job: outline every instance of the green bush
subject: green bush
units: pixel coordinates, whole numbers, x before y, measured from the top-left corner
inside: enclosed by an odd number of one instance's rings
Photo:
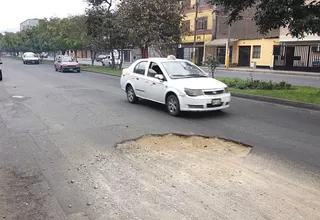
[[[260,90],[289,90],[294,88],[288,83],[284,81],[277,83],[270,81],[255,80],[251,78],[251,79],[244,80],[240,79],[222,79],[223,82],[229,86],[227,87],[243,90],[255,90],[253,89]]]

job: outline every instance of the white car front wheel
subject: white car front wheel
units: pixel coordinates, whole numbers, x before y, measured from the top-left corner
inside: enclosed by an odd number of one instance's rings
[[[170,94],[167,98],[166,100],[166,104],[167,108],[169,114],[173,116],[178,116],[180,113],[180,105],[178,97],[174,94]]]
[[[127,97],[129,103],[133,103],[133,104],[138,102],[138,97],[136,97],[136,95],[132,86],[130,85],[128,85],[126,89]]]

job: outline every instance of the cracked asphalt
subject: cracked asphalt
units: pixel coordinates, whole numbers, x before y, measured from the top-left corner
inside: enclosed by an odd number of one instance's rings
[[[172,208],[164,217],[149,208],[159,205],[156,200],[139,201],[140,196],[148,189],[137,188],[127,201],[116,193],[130,188],[124,184],[129,171],[124,169],[126,160],[122,161],[115,147],[117,143],[147,134],[183,133],[225,138],[253,146],[250,155],[264,159],[262,163],[275,171],[280,170],[291,175],[295,178],[306,178],[319,184],[320,170],[320,112],[300,109],[237,98],[233,98],[230,108],[221,113],[197,113],[187,114],[180,118],[173,118],[166,113],[163,106],[144,101],[137,105],[128,104],[124,93],[120,88],[118,77],[108,76],[85,72],[77,73],[57,73],[50,65],[24,65],[17,60],[3,59],[4,81],[0,83],[0,194],[5,200],[0,199],[0,218],[13,219],[78,219],[210,219],[210,214],[190,217],[186,214],[176,215]],[[105,165],[111,169],[120,168],[112,172],[101,172],[99,163],[102,154],[106,164],[111,163],[115,166]],[[130,203],[140,203],[139,209]],[[233,219],[219,215],[219,219]]]

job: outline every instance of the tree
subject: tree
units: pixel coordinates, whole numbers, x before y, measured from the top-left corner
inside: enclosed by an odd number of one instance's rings
[[[87,0],[90,7],[86,10],[86,20],[88,39],[88,45],[91,51],[91,55],[92,65],[94,64],[95,57],[98,52],[104,51],[104,52],[108,50],[110,45],[110,40],[108,36],[107,30],[110,25],[107,23],[111,21],[110,17],[110,11],[112,0]],[[107,3],[107,8],[106,6]]]
[[[131,38],[132,40],[129,30],[128,32],[128,28],[127,24],[130,23],[126,21],[122,15],[122,14],[117,11],[113,15],[113,28],[114,32],[112,36],[112,44],[116,46],[113,47],[120,49],[119,57],[117,58],[120,58],[120,63],[119,68],[121,68],[123,63],[123,59],[124,49],[128,49],[132,47],[132,43]]]
[[[225,11],[229,13],[228,23],[231,23],[242,18],[240,13],[249,8],[254,7],[256,8],[256,12],[254,18],[253,18],[256,22],[259,32],[266,35],[271,29],[278,29],[281,27],[288,27],[291,35],[295,37],[301,38],[308,34],[316,34],[320,35],[320,1],[312,0],[263,0],[209,0],[210,3],[214,5],[219,5],[224,7]]]
[[[219,63],[215,56],[214,56],[210,54],[211,55],[209,55],[206,57],[204,65],[208,66],[210,69],[211,73],[211,77],[213,78],[215,77],[215,73],[217,66],[218,68],[220,64]]]
[[[85,48],[86,47],[87,39],[87,31],[86,20],[85,16],[81,15],[77,16],[74,16],[62,19],[60,22],[61,31],[60,34],[67,48],[71,50],[77,55],[77,51]]]
[[[141,48],[143,57],[147,57],[148,47],[153,46],[157,48],[161,51],[166,47],[173,44],[177,44],[180,40],[181,34],[181,23],[184,16],[183,13],[184,7],[183,0],[139,0],[141,1],[133,0],[122,0],[119,6],[118,12],[124,21],[132,41],[133,45]]]

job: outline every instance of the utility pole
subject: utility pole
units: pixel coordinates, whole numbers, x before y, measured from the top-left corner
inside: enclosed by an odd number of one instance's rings
[[[193,50],[192,62],[195,63],[196,63],[196,45],[197,29],[197,25],[198,11],[198,7],[199,5],[198,0],[196,0],[195,7],[195,13],[194,28],[194,35]]]
[[[228,28],[228,37],[227,46],[226,50],[227,48],[226,55],[227,53],[226,62],[226,68],[229,69],[230,65],[230,40],[231,30],[231,26],[229,23]]]

